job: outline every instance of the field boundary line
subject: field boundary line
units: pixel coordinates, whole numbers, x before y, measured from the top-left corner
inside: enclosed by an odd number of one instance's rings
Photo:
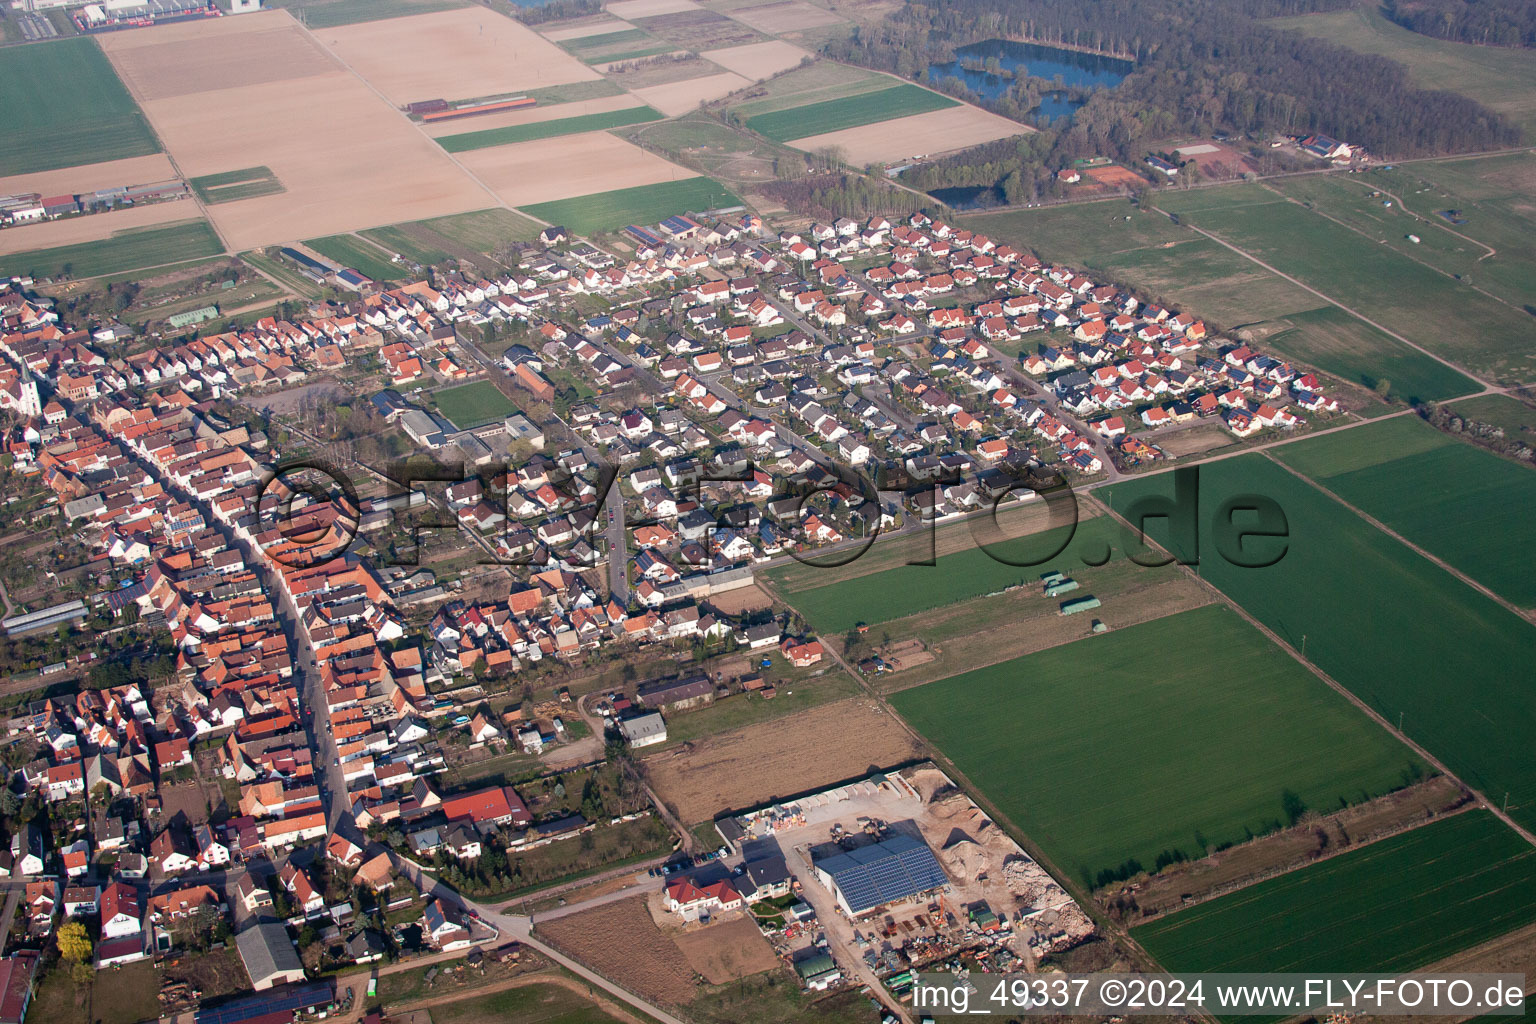
[[[1275,458],[1267,451],[1262,453],[1263,457],[1308,484],[1347,509],[1372,526],[1497,603],[1520,618],[1530,620],[1533,613],[1520,608],[1471,576],[1403,536],[1395,530],[1319,482]]]
[[[1478,789],[1469,785],[1437,757],[1398,729],[1380,713],[1321,668],[1301,655],[1290,643],[1248,611],[1238,602],[1189,566],[1180,563],[1182,571],[1193,577],[1290,656],[1314,674],[1433,767],[1471,794],[1478,805],[1486,808],[1532,846],[1536,846],[1536,836],[1513,820]],[[1106,501],[1094,496],[1094,500],[1135,536],[1140,532]],[[1149,536],[1142,539],[1152,549],[1173,558],[1173,553]]]
[[[1209,231],[1182,219],[1175,220],[1175,215],[1151,205],[1151,209],[1179,225],[1188,227],[1199,234],[1212,240],[1275,275],[1301,288],[1390,337],[1483,386],[1482,394],[1494,389],[1494,385],[1482,377],[1419,345],[1367,317],[1332,297],[1288,274],[1232,243]]]

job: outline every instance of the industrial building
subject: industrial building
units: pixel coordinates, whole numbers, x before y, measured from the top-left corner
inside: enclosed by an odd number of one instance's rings
[[[923,841],[905,833],[899,833],[883,841],[817,860],[813,865],[817,876],[834,895],[841,909],[851,917],[858,917],[890,904],[929,893],[946,885],[948,880],[931,849]]]

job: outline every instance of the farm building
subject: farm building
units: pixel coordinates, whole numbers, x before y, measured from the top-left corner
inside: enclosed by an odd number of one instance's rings
[[[303,967],[283,923],[268,922],[253,925],[235,935],[236,946],[249,975],[252,989],[259,991],[290,982],[302,982],[305,977]]]
[[[665,721],[660,713],[654,712],[621,721],[618,727],[620,732],[632,747],[641,747],[663,742],[667,739],[667,735]]]
[[[1064,615],[1070,615],[1098,608],[1102,603],[1097,597],[1089,596],[1068,600],[1061,603],[1059,614]]]
[[[692,677],[684,679],[659,682],[640,687],[637,692],[638,702],[648,707],[670,709],[683,709],[712,703],[714,695],[714,686],[707,677]]]
[[[817,876],[834,894],[841,909],[851,917],[858,917],[890,904],[931,892],[946,885],[947,879],[933,852],[923,841],[909,834],[899,833],[884,841],[818,860],[813,864]]]

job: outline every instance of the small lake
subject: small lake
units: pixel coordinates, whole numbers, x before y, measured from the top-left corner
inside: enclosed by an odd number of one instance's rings
[[[1136,67],[1132,61],[1036,44],[994,39],[967,45],[956,50],[957,59],[953,62],[931,64],[928,70],[931,79],[958,77],[972,91],[986,98],[998,98],[1019,78],[1030,77],[1053,80],[1059,77],[1063,85],[1079,89],[1114,88]],[[1061,117],[1070,117],[1080,104],[1062,90],[1045,93],[1037,113],[1044,120],[1053,121]],[[995,57],[1001,67],[1013,73],[1013,79],[963,67],[961,61],[982,62]]]

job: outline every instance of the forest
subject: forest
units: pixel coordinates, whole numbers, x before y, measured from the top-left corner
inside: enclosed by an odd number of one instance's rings
[[[1134,56],[1138,66],[1118,88],[1094,91],[1070,122],[1054,121],[1024,153],[993,153],[965,161],[975,174],[949,173],[941,184],[993,185],[1016,195],[1043,192],[1050,172],[1080,157],[1106,156],[1137,163],[1153,144],[1174,135],[1323,133],[1361,145],[1379,156],[1398,158],[1501,148],[1520,143],[1519,131],[1497,114],[1464,96],[1414,88],[1401,64],[1267,26],[1264,18],[1345,8],[1351,0],[1138,0],[1133,4],[1096,0],[935,0],[906,6],[890,18],[829,43],[828,56],[927,82],[930,63],[952,59],[956,47],[991,38],[1011,38]],[[1019,120],[1038,86],[1022,78],[996,101],[965,97]],[[984,179],[980,165],[1002,158],[1009,165],[1003,177]],[[953,92],[958,83],[948,78],[932,85]]]
[[[1536,47],[1536,6],[1526,0],[1388,0],[1384,11],[1391,20],[1415,32],[1442,39],[1475,44],[1511,47]]]

